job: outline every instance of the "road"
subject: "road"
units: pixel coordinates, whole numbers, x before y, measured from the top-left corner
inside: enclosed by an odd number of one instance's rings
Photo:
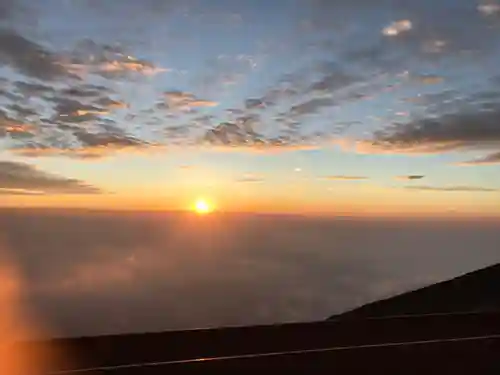
[[[43,345],[56,352],[64,352],[66,357],[73,359],[52,369],[51,374],[128,374],[203,373],[230,369],[263,368],[278,370],[320,369],[341,370],[351,372],[368,371],[372,374],[392,372],[413,373],[432,372],[449,373],[500,374],[500,313],[477,313],[429,314],[421,316],[403,316],[383,318],[336,320],[322,322],[265,326],[194,330],[143,334],[108,336],[54,340]]]

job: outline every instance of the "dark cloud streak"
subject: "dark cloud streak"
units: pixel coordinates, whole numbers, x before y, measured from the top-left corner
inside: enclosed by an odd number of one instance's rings
[[[29,164],[18,162],[4,161],[0,161],[0,189],[14,189],[30,191],[39,191],[52,194],[97,194],[102,193],[100,189],[85,183],[76,179],[67,178],[44,172]]]
[[[500,189],[496,188],[492,188],[473,186],[406,186],[405,189],[414,190],[424,191],[447,192],[500,192]]]
[[[40,45],[27,39],[11,30],[0,29],[0,62],[9,65],[23,74],[27,76],[46,81],[53,81],[58,79],[67,78],[71,76],[58,62],[56,57],[51,52]]]
[[[493,153],[485,156],[485,157],[472,160],[461,163],[458,164],[460,165],[470,166],[481,165],[489,165],[500,164],[500,152],[496,152],[498,153]]]

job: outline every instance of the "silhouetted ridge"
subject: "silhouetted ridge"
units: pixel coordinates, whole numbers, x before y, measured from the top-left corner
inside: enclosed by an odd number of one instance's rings
[[[341,314],[330,317],[330,319],[339,318],[374,317],[412,314],[423,314],[480,311],[500,310],[500,263],[465,274],[449,280],[433,284],[419,289],[367,304]]]

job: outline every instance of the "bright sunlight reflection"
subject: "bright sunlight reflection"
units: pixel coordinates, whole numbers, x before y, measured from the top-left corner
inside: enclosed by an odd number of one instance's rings
[[[194,204],[194,211],[198,214],[202,215],[210,213],[213,211],[213,205],[205,199],[199,198]]]

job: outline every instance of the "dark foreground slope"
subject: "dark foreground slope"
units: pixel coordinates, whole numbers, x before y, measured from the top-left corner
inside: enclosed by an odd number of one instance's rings
[[[500,295],[499,291],[500,279],[500,263],[462,275],[455,278],[386,299],[367,304],[342,314],[333,316],[329,319],[342,317],[343,318],[387,316],[414,314],[452,313],[459,312],[486,311],[500,311]]]
[[[446,282],[437,284],[385,301],[381,301],[325,321],[309,323],[193,330],[156,333],[74,338],[25,344],[34,348],[42,346],[55,357],[63,356],[64,360],[53,364],[50,374],[114,374],[121,375],[144,374],[219,373],[223,371],[264,370],[268,373],[330,373],[334,371],[349,374],[365,373],[386,375],[394,373],[415,374],[500,374],[500,312],[495,311],[500,297],[496,295],[496,288],[500,283],[500,265],[495,265]]]
[[[264,369],[277,371],[292,370],[304,373],[314,369],[316,373],[329,373],[336,370],[347,374],[365,372],[372,374],[402,373],[409,374],[433,373],[474,374],[500,374],[500,314],[496,313],[418,316],[377,319],[334,320],[311,323],[195,330],[142,334],[106,336],[56,340],[46,343],[33,343],[29,345],[44,345],[44,349],[60,358],[62,353],[65,360],[54,365],[48,374],[159,374],[196,373],[212,373],[224,370]]]

